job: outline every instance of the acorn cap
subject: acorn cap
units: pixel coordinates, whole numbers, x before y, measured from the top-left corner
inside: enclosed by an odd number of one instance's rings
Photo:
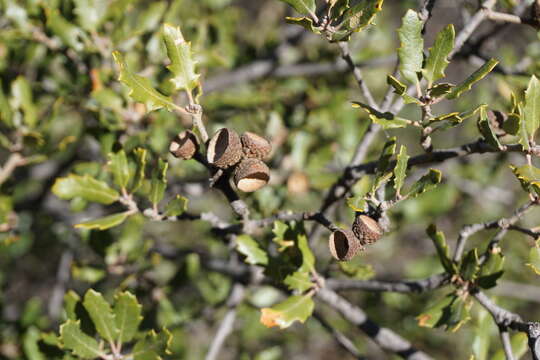
[[[352,230],[356,236],[364,246],[366,244],[371,244],[377,241],[381,237],[383,233],[382,229],[376,221],[370,217],[366,215],[358,215],[355,220],[352,226]]]
[[[360,252],[364,250],[364,248],[359,240],[351,230],[345,230],[341,229],[335,231],[330,235],[329,240],[329,248],[330,252],[335,259],[341,261],[346,261],[350,260]]]
[[[181,158],[185,160],[191,159],[198,150],[199,144],[197,136],[190,130],[186,130],[178,134],[172,141],[169,147],[169,150],[172,155],[178,158]]]
[[[210,140],[207,149],[207,159],[209,163],[217,167],[225,169],[238,163],[242,156],[242,148],[239,135],[235,131],[224,128],[218,130]]]
[[[265,186],[268,182],[270,177],[269,174],[269,167],[259,159],[249,158],[242,160],[235,170],[234,179],[235,184],[238,189],[244,192],[253,192]]]
[[[250,158],[264,159],[267,158],[271,151],[272,147],[269,141],[265,138],[257,134],[250,132],[245,132],[241,137],[242,146],[243,152],[245,157]]]

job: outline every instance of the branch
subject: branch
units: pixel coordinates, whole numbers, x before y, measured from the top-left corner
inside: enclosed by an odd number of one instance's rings
[[[515,360],[512,349],[509,333],[507,328],[503,326],[499,326],[499,333],[503,347],[504,352],[507,360]]]
[[[490,229],[498,228],[505,230],[515,223],[529,210],[539,202],[536,201],[530,201],[515,211],[511,217],[507,218],[503,218],[489,222],[467,225],[463,227],[459,234],[453,257],[453,261],[459,261],[463,254],[466,243],[469,237],[480,231]],[[497,243],[492,241],[489,245],[488,248],[492,247]]]
[[[337,311],[350,322],[355,325],[374,341],[374,342],[384,350],[395,354],[405,359],[414,360],[425,360],[432,359],[430,356],[415,348],[410,342],[388,328],[382,328],[370,319],[362,309],[353,305],[347,300],[328,288],[321,288],[317,293],[318,298]]]
[[[357,348],[351,340],[338,330],[329,323],[325,319],[320,312],[316,311],[313,313],[313,317],[320,323],[322,327],[330,333],[342,348],[348,352],[355,358],[360,360],[362,359],[367,359],[361,355]]]
[[[336,291],[345,290],[363,290],[375,292],[387,292],[410,293],[420,293],[436,289],[448,285],[450,280],[449,275],[445,273],[441,273],[419,280],[380,281],[376,280],[365,280],[343,279],[327,279],[324,285],[328,288]]]
[[[481,291],[476,291],[473,295],[476,299],[491,315],[497,325],[501,328],[509,328],[517,331],[526,333],[529,340],[529,347],[534,360],[540,360],[540,323],[536,322],[524,322],[519,315],[511,312],[495,304]]]
[[[2,185],[12,174],[17,167],[22,166],[26,163],[26,160],[20,153],[16,152],[10,155],[3,167],[0,168],[0,185]]]
[[[205,360],[212,360],[220,358],[219,353],[226,339],[233,331],[237,312],[237,307],[244,298],[245,289],[243,285],[237,283],[235,284],[227,301],[227,306],[229,309],[223,319],[210,345],[209,351],[206,355]]]

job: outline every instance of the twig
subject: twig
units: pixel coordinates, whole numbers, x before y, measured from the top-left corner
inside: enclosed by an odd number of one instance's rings
[[[469,237],[482,230],[497,228],[506,229],[517,221],[534,205],[538,203],[535,201],[530,201],[515,211],[511,217],[507,218],[503,218],[488,222],[469,225],[464,226],[459,234],[453,257],[453,261],[459,261],[461,258],[465,248],[465,245]],[[491,242],[489,248],[496,244]]]
[[[354,358],[359,359],[367,359],[361,355],[357,348],[351,340],[346,336],[334,327],[329,323],[327,321],[320,312],[316,311],[313,313],[313,317],[320,323],[323,328],[331,334],[339,345],[345,350],[351,354]]]
[[[330,289],[322,288],[317,293],[317,297],[331,307],[337,311],[345,318],[360,329],[376,343],[380,347],[384,350],[395,354],[405,359],[414,360],[425,360],[432,359],[430,356],[417,349],[408,341],[390,329],[381,327],[367,317],[366,313],[360,308],[351,304],[351,303]]]
[[[8,158],[4,166],[0,168],[0,186],[10,177],[13,172],[17,167],[22,166],[26,163],[26,159],[18,152],[13,152]]]
[[[57,270],[56,281],[49,300],[48,307],[48,313],[52,320],[57,320],[60,314],[60,310],[61,310],[67,282],[69,282],[71,265],[73,260],[73,253],[69,250],[65,250],[62,254]]]
[[[390,281],[368,280],[342,279],[327,279],[325,282],[326,287],[335,291],[348,290],[361,290],[383,292],[414,293],[420,293],[436,289],[448,285],[450,279],[447,273],[441,273],[419,280],[408,280]]]
[[[233,331],[237,312],[237,307],[244,298],[245,289],[243,285],[236,282],[227,301],[227,307],[229,308],[218,329],[210,345],[209,351],[206,355],[205,360],[212,360],[220,358],[219,353],[226,339]]]
[[[348,42],[344,41],[339,41],[338,45],[341,51],[341,56],[347,63],[361,90],[362,94],[369,105],[377,110],[379,108],[372,95],[363,78],[360,68],[356,66],[351,56]]]
[[[504,352],[505,354],[506,360],[513,360],[515,359],[513,354],[509,333],[507,327],[503,326],[499,326],[499,333],[503,347]]]
[[[471,19],[468,24],[464,27],[456,37],[455,42],[454,49],[449,53],[448,60],[452,59],[454,55],[458,53],[477,28],[486,18],[493,7],[496,3],[496,0],[487,0],[482,3],[481,8],[477,12]]]
[[[523,23],[522,18],[516,15],[498,12],[492,11],[488,11],[487,14],[487,18],[494,21],[498,21],[510,23],[521,24]]]

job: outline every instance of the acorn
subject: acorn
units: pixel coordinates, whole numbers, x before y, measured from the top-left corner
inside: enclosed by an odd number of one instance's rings
[[[271,151],[272,147],[270,142],[265,138],[257,134],[250,132],[245,132],[241,137],[242,148],[245,157],[250,158],[255,158],[263,160],[263,159],[267,158]]]
[[[361,243],[362,245],[375,243],[383,234],[383,230],[375,220],[370,217],[366,215],[357,215],[352,226],[352,230]]]
[[[207,152],[207,159],[209,163],[219,168],[225,169],[238,163],[242,157],[242,147],[239,135],[233,130],[222,128],[215,133],[208,143]]]
[[[270,177],[269,174],[269,167],[259,159],[249,158],[241,161],[235,170],[234,177],[234,183],[238,189],[244,192],[253,192],[265,186],[268,182]]]
[[[335,231],[330,235],[329,240],[329,246],[330,252],[335,259],[341,261],[346,261],[350,260],[360,252],[364,250],[364,248],[359,240],[351,230],[345,230],[341,229]]]
[[[181,158],[185,160],[191,159],[198,150],[199,144],[197,136],[190,130],[186,130],[179,133],[172,141],[169,147],[169,150],[172,155],[178,158]]]

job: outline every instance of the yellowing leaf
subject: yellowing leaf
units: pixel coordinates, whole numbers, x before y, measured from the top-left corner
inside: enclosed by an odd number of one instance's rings
[[[289,327],[296,321],[303,323],[311,316],[314,308],[314,304],[312,299],[312,295],[307,294],[302,296],[292,296],[271,308],[265,308],[261,309],[261,315],[260,322],[267,327],[273,327],[278,326],[282,329]]]

